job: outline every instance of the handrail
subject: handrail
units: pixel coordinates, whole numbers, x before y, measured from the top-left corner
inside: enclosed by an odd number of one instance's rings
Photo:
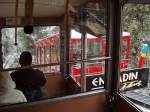
[[[53,66],[60,65],[60,63],[50,63],[48,64],[35,65],[31,65],[31,67],[36,68],[49,66]],[[11,71],[16,70],[28,68],[30,66],[26,67],[21,67],[9,68],[1,70],[1,72],[7,71]]]
[[[75,62],[79,62],[83,61],[86,62],[91,61],[104,60],[111,59],[111,57],[101,57],[99,58],[87,59],[83,60],[79,59],[73,61]]]
[[[77,81],[76,81],[75,77],[74,77],[71,75],[68,76],[71,77],[73,81],[73,83],[74,81],[76,85],[77,84],[80,88],[80,83]]]
[[[47,73],[43,73],[48,77],[48,76],[57,75],[61,75],[61,72],[45,72]]]
[[[62,65],[67,64],[65,63],[72,64],[78,62],[87,62],[91,61],[104,60],[111,59],[111,57],[102,57],[100,58],[91,59],[81,60],[76,60],[62,63],[51,63],[45,64],[35,65],[31,65],[31,67],[36,68],[42,67],[51,66]],[[15,67],[13,68],[9,68],[1,70],[1,72],[8,71],[9,71],[17,70],[27,68],[29,67]]]

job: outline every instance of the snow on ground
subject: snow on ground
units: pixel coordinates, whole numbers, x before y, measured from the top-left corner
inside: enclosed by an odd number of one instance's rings
[[[138,108],[144,112],[150,112],[150,109],[149,109],[145,107],[139,106],[141,105],[136,105]]]

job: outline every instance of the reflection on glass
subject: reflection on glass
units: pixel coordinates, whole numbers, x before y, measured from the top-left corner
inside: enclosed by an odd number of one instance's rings
[[[146,111],[150,111],[146,107],[149,101],[146,99],[149,99],[150,92],[149,89],[149,64],[150,60],[149,51],[149,31],[150,27],[149,20],[150,12],[149,14],[150,7],[149,9],[150,5],[148,4],[126,4],[123,9],[123,27],[124,31],[126,31],[130,33],[130,45],[128,49],[128,46],[127,48],[129,41],[127,44],[123,39],[121,42],[122,48],[121,46],[121,51],[122,59],[127,59],[128,59],[128,66],[126,70],[124,68],[121,72],[121,81],[125,83],[121,83],[121,87],[125,88],[122,90],[128,98],[129,97],[141,110]],[[127,58],[126,57],[125,55],[127,52],[129,48],[129,57]],[[121,61],[122,67],[126,65],[123,65],[123,64],[126,60],[122,61],[124,62]]]
[[[95,57],[101,57],[102,55],[102,44],[99,40],[99,43],[97,37],[94,41],[94,38],[93,40],[91,39],[90,41],[90,38],[87,42],[87,47],[88,51],[87,52],[87,57],[90,58],[95,58],[93,57],[97,58]]]
[[[77,85],[81,85],[81,75],[82,69],[84,69],[84,72],[86,79],[87,91],[103,88],[104,86],[104,77],[103,79],[105,68],[105,60],[103,59],[99,59],[105,56],[105,49],[106,39],[101,37],[97,37],[88,33],[86,33],[86,48],[84,52],[85,52],[85,61],[81,60],[82,50],[81,43],[81,33],[74,30],[74,29],[72,30],[71,31],[71,38],[70,43],[71,41],[70,54],[70,59],[74,61],[73,67],[72,65],[71,68],[71,74],[74,80],[74,81],[80,83]],[[88,83],[92,83],[92,79],[94,80],[95,77],[97,77],[101,79],[102,80],[102,84],[98,83],[98,81],[94,81],[98,84],[93,85],[97,87],[88,88]],[[84,64],[84,68],[83,68],[82,67],[82,63]],[[90,80],[88,79],[91,78]],[[102,87],[99,87],[100,86]],[[95,89],[92,89],[93,88]]]

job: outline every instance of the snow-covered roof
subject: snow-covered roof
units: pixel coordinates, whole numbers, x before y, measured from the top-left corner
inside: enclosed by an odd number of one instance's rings
[[[81,33],[80,33],[75,30],[71,30],[71,38],[76,39],[82,38],[81,37]],[[97,37],[87,33],[86,36],[87,34],[87,38],[97,38]]]
[[[130,33],[128,32],[124,32],[122,33],[123,35],[121,36],[130,36]]]
[[[76,31],[77,30],[72,29],[74,30],[71,30],[71,38],[76,39],[82,38],[81,37],[81,33]],[[97,38],[97,37],[92,35],[88,33],[87,34],[87,38]],[[122,33],[123,35],[121,36],[130,36],[130,33],[128,32],[124,32]]]

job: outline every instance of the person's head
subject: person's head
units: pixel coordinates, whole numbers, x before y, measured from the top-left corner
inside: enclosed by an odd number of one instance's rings
[[[20,57],[19,62],[21,66],[27,66],[32,64],[32,56],[30,52],[26,51],[25,51],[21,53]]]

